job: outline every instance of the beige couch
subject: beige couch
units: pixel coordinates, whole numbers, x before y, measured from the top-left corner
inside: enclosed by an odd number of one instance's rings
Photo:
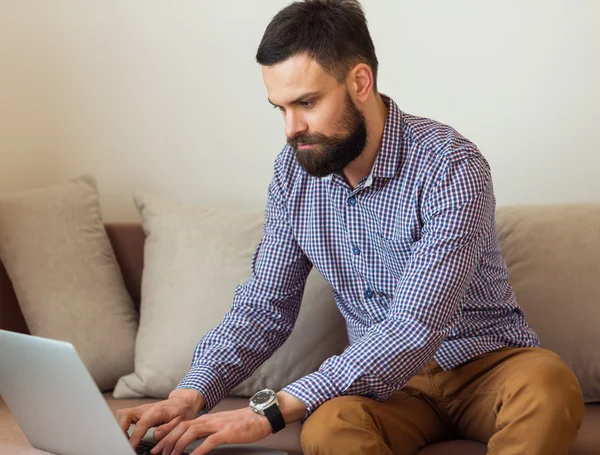
[[[558,352],[577,374],[586,395],[587,403],[585,421],[570,455],[585,455],[600,454],[600,356],[598,348],[600,338],[600,205],[594,204],[536,207],[506,207],[498,210],[498,222],[501,244],[519,302],[524,308],[532,325],[539,334],[543,345]],[[139,310],[143,260],[144,232],[139,224],[108,224],[107,230],[129,291]],[[29,332],[3,265],[0,262],[0,328],[20,332]],[[21,454],[40,453],[30,445],[0,398],[0,453]],[[483,443],[471,441],[451,441],[422,449],[420,455],[484,454],[486,449]],[[300,425],[296,423],[262,441],[261,445],[280,449],[292,454],[301,454],[299,441]],[[153,399],[115,400],[109,392],[104,394],[112,410],[148,402]],[[227,398],[216,411],[246,406],[248,400],[239,398]]]

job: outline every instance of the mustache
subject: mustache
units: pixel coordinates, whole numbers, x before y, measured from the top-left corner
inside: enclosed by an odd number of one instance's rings
[[[305,134],[307,135],[296,136],[292,138],[287,138],[287,143],[296,150],[299,144],[323,144],[330,143],[331,139],[321,134]]]

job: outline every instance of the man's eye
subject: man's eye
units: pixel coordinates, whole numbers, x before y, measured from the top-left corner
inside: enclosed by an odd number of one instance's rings
[[[305,101],[301,103],[302,106],[306,108],[308,108],[312,106],[313,105],[313,101]]]

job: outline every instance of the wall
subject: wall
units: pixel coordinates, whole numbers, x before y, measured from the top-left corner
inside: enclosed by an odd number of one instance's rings
[[[128,220],[137,218],[131,199],[132,190],[147,189],[180,200],[212,205],[239,205],[262,211],[273,160],[284,143],[282,118],[268,104],[259,66],[253,61],[256,49],[268,21],[288,0],[228,1],[87,0],[83,1],[0,0],[0,194],[60,181],[87,171],[98,179],[106,220]],[[449,123],[477,143],[492,165],[499,204],[536,203],[600,200],[600,151],[595,138],[600,119],[600,26],[600,2],[589,0],[540,0],[495,2],[472,0],[389,1],[363,0],[380,63],[380,89],[396,100],[403,110]]]

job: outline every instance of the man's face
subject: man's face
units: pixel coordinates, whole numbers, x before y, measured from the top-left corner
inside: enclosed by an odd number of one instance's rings
[[[295,152],[298,162],[310,175],[321,177],[334,173],[341,174],[344,168],[361,154],[366,144],[367,130],[365,118],[352,101],[345,84],[340,84],[314,60],[304,55],[299,55],[273,66],[263,66],[263,77],[271,103],[282,112],[285,122],[285,132],[288,142]]]

